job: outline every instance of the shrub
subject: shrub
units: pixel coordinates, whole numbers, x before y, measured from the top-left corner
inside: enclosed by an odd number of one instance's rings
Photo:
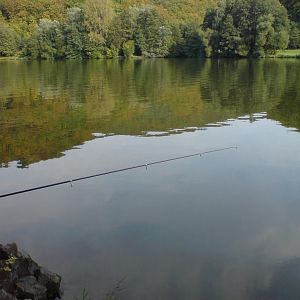
[[[133,56],[135,49],[135,45],[133,40],[128,40],[130,41],[125,42],[122,47],[122,52],[124,57],[129,58]]]
[[[0,56],[6,56],[4,57],[12,56],[16,54],[18,50],[18,46],[19,42],[18,36],[15,31],[3,22],[0,22]]]

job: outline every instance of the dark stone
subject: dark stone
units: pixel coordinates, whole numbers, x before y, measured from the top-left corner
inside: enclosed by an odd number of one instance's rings
[[[2,248],[6,251],[6,252],[12,254],[10,255],[17,256],[18,254],[18,249],[16,244],[14,243],[10,244],[8,244]]]
[[[39,283],[47,288],[47,297],[50,299],[60,298],[61,296],[60,286],[61,284],[61,278],[59,275],[52,273],[47,270],[43,268],[41,268],[40,273],[39,273],[37,278]]]
[[[17,298],[13,295],[6,292],[5,290],[1,289],[0,292],[0,300],[17,300]]]
[[[16,263],[12,266],[12,271],[13,273],[18,275],[18,277],[23,277],[32,275],[35,276],[37,275],[40,269],[40,268],[37,263],[36,263],[29,257],[19,256],[21,257],[17,257]]]
[[[8,254],[1,246],[0,244],[0,262],[1,260],[5,260],[9,259],[9,255]]]
[[[36,278],[33,276],[29,276],[21,278],[17,281],[16,286],[16,295],[18,299],[26,299],[39,300],[43,300],[47,299],[47,288],[44,286],[38,283]]]
[[[60,288],[61,282],[61,277],[42,268],[35,262],[32,259],[29,255],[23,252],[19,251],[16,244],[11,244],[4,246],[0,244],[0,300],[30,299],[35,300],[53,300],[61,297],[62,293]]]
[[[5,289],[6,291],[10,291],[12,289],[13,285],[12,275],[11,272],[6,269],[6,266],[0,265],[0,289]]]

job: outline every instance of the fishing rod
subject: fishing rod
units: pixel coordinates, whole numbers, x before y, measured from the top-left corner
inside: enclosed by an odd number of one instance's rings
[[[53,187],[67,184],[71,184],[71,187],[74,182],[76,182],[81,181],[97,177],[104,176],[116,173],[119,173],[131,170],[142,168],[146,168],[146,169],[150,166],[161,164],[169,162],[197,156],[200,156],[212,153],[224,151],[233,149],[237,149],[239,147],[226,147],[228,148],[223,148],[211,150],[210,151],[200,152],[188,155],[176,157],[158,161],[151,162],[149,163],[132,166],[124,168],[118,169],[113,170],[96,174],[86,176],[58,182],[53,183],[45,185],[38,186],[27,189],[12,192],[5,194],[0,195],[0,198],[10,197],[15,195],[27,193],[35,191],[49,188]]]

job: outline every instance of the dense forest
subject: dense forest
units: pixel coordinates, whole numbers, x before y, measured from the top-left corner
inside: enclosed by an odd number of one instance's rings
[[[0,0],[0,56],[8,57],[10,56],[27,57],[35,59],[70,59],[107,58],[139,56],[152,57],[214,57],[218,56],[261,57],[280,49],[300,49],[300,0],[294,0],[139,0]]]

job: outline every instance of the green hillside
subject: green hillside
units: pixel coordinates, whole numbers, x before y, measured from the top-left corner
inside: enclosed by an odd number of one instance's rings
[[[283,50],[287,48],[295,49],[300,48],[299,2],[275,0],[118,0],[0,0],[0,56],[5,57],[13,56],[28,57],[34,59],[63,59],[112,58],[120,56],[129,57],[135,55],[149,57],[239,56],[264,56],[278,50]],[[255,41],[255,46],[251,41]]]

